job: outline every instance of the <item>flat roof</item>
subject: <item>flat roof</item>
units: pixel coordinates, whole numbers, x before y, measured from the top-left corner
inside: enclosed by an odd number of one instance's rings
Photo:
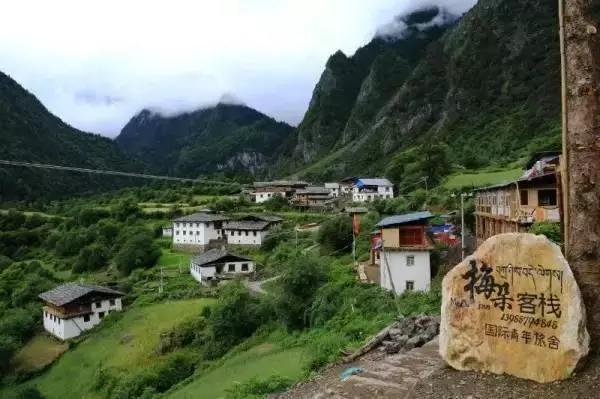
[[[385,227],[410,223],[429,219],[435,217],[432,213],[428,211],[424,211],[422,212],[418,212],[406,214],[392,216],[382,219],[375,227]]]

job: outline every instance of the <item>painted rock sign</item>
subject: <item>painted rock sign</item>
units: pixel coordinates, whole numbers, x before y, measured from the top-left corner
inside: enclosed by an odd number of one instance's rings
[[[579,289],[570,268],[558,247],[543,236],[510,233],[496,236],[489,239],[471,256],[455,267],[443,279],[442,315],[440,329],[440,353],[447,363],[456,369],[486,371],[500,374],[504,373],[541,382],[548,382],[568,378],[580,360],[587,355],[589,348],[589,336],[585,326],[585,310]]]

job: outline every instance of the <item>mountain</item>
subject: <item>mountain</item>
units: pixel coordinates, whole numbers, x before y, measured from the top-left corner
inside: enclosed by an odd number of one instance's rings
[[[441,159],[447,174],[451,164],[472,168],[488,165],[501,165],[524,156],[530,151],[559,147],[560,90],[557,3],[540,0],[482,0],[457,21],[437,6],[402,17],[407,29],[395,37],[377,37],[350,58],[338,51],[331,57],[315,89],[308,109],[290,146],[293,162],[282,162],[291,172],[304,177],[325,180],[349,175],[386,174],[399,184],[406,183],[408,175],[426,174],[417,162],[419,157],[434,155]]]
[[[134,116],[126,125],[116,139],[119,146],[128,153],[144,161],[152,172],[183,176],[196,177],[202,174],[211,174],[219,172],[259,174],[263,172],[282,144],[288,140],[294,129],[285,123],[279,122],[245,105],[220,103],[215,106],[173,116],[166,116],[146,109]]]
[[[0,159],[6,160],[36,162],[81,167],[130,171],[139,169],[140,165],[123,153],[112,140],[96,135],[82,132],[68,125],[48,111],[39,100],[7,75],[0,71]],[[70,194],[94,191],[122,184],[132,184],[130,179],[90,175],[52,170],[28,169],[1,166],[0,171],[0,200],[15,199],[33,199],[43,197],[56,197]]]

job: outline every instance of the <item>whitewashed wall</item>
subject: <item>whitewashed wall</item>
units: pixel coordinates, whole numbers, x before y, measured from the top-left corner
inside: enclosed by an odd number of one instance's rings
[[[267,230],[262,231],[258,231],[226,230],[225,233],[227,236],[227,240],[228,244],[233,245],[253,245],[260,246],[268,234]]]
[[[173,222],[173,243],[176,244],[201,245],[208,245],[209,241],[215,239],[221,239],[221,229],[215,229],[215,222]]]
[[[382,251],[381,257],[380,276],[381,287],[392,290],[392,285],[390,279],[390,273],[393,281],[396,293],[400,294],[406,290],[406,281],[414,281],[414,291],[429,291],[431,283],[430,255],[428,251],[388,251]],[[407,262],[407,256],[414,256],[414,265],[408,267]],[[386,265],[386,262],[389,266],[389,274]]]

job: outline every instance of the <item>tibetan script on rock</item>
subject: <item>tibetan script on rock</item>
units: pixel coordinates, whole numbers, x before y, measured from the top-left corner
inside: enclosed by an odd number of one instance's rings
[[[443,283],[442,316],[440,331],[440,354],[453,367],[460,370],[475,370],[509,374],[541,382],[549,382],[569,377],[580,360],[587,355],[589,348],[589,337],[585,327],[585,310],[579,289],[570,268],[558,247],[543,236],[510,233],[495,236],[487,240],[476,252],[454,268],[445,277]]]

